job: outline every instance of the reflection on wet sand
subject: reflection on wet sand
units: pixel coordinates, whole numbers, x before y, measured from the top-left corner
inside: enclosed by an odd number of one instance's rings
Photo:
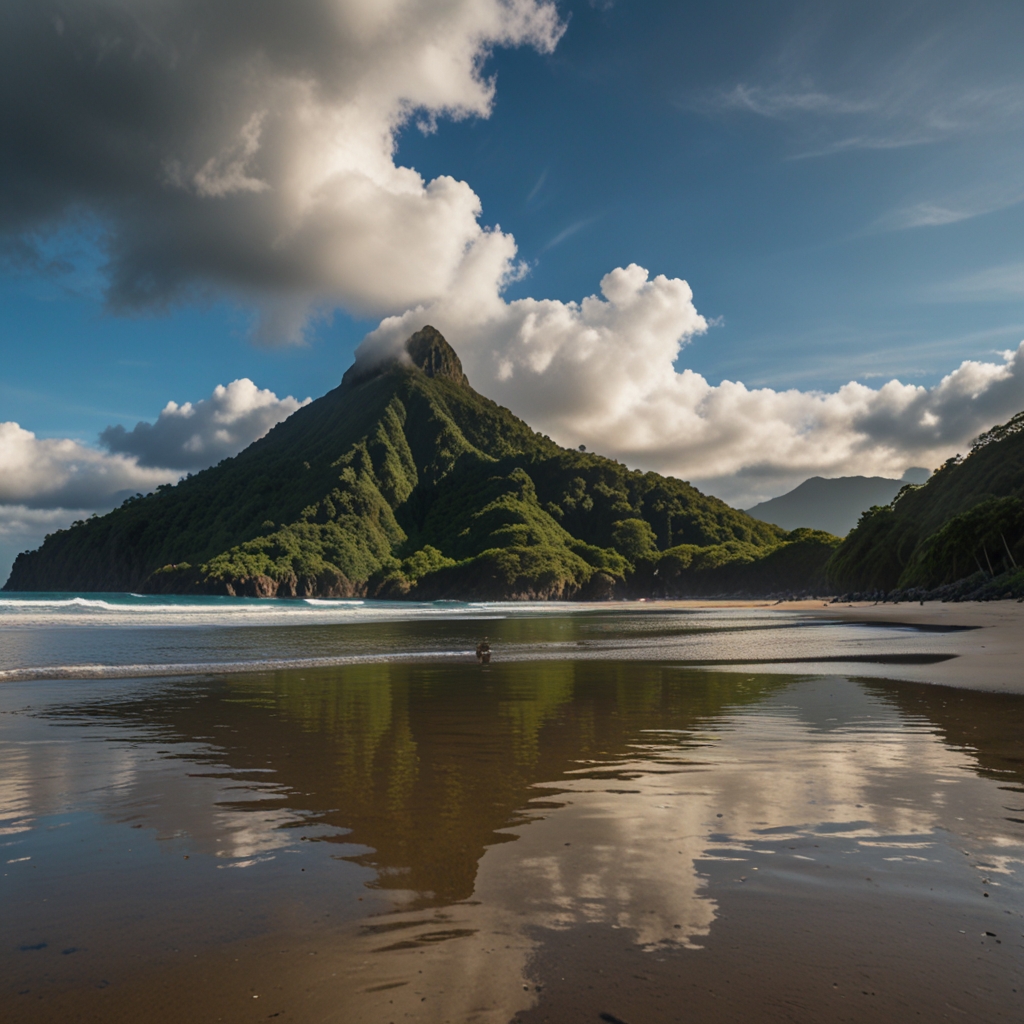
[[[926,910],[942,935],[917,944],[950,976],[946,1001],[969,990],[975,1019],[1002,1019],[1020,986],[1019,938],[999,937],[1010,919],[1020,935],[1022,826],[1003,806],[1024,780],[1014,723],[1024,721],[1024,702],[1003,697],[843,679],[702,672],[653,663],[548,662],[475,665],[388,664],[171,683],[110,684],[85,696],[67,683],[6,692],[0,800],[4,808],[5,892],[16,894],[0,948],[17,1020],[58,1020],[73,1006],[83,1019],[128,1020],[144,1005],[151,1020],[214,1019],[505,1021],[512,1018],[674,1020],[682,997],[696,1001],[701,971],[737,972],[730,1020],[763,1009],[765,987],[780,986],[780,1007],[815,976],[805,957],[820,956],[839,994],[886,929],[904,929]],[[968,927],[991,936],[985,971],[971,973],[958,944]],[[897,1019],[897,1004],[858,1009],[823,998],[821,1006],[854,1019]],[[904,996],[927,1000],[922,977],[905,981]],[[915,962],[908,952],[888,970],[906,975]],[[810,1008],[788,1019],[820,1019]]]

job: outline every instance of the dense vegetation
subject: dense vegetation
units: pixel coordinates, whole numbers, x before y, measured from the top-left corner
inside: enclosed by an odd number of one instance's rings
[[[840,592],[942,591],[944,597],[1024,595],[1024,574],[1018,570],[1024,562],[1024,412],[977,438],[967,458],[957,456],[947,461],[924,486],[906,486],[891,504],[869,509],[829,562],[826,575]]]
[[[824,586],[823,568],[838,539],[809,529],[788,532],[752,518],[679,480],[634,470],[597,455],[562,448],[471,388],[453,349],[429,326],[407,342],[408,361],[350,369],[339,387],[298,412],[233,459],[48,537],[40,550],[18,556],[5,590],[197,592],[245,595],[524,598],[593,597],[634,594],[670,595],[815,590]]]

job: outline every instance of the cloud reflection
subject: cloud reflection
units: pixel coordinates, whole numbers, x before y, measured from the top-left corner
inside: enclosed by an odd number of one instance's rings
[[[905,891],[952,894],[981,881],[1014,892],[1023,839],[1002,808],[1002,794],[983,772],[1005,772],[985,729],[1008,728],[994,696],[970,694],[959,711],[914,687],[818,678],[703,672],[637,662],[497,663],[484,675],[475,666],[369,665],[313,674],[281,673],[183,685],[113,686],[90,706],[80,700],[15,717],[21,741],[5,748],[0,794],[8,827],[22,829],[9,857],[33,856],[39,842],[32,823],[59,808],[90,809],[102,815],[112,847],[128,824],[148,830],[133,840],[174,839],[197,873],[168,889],[166,858],[153,861],[150,887],[133,894],[152,922],[174,900],[198,920],[227,917],[256,902],[262,922],[244,949],[296,947],[310,960],[281,969],[280,985],[326,988],[351,1020],[415,1013],[419,1020],[501,1021],[536,1004],[549,943],[579,943],[587,929],[611,929],[649,955],[702,956],[715,940],[716,922],[740,888],[758,886],[782,907],[797,894],[837,900],[870,877],[892,886],[894,913]],[[238,890],[211,883],[217,867],[245,867]],[[972,721],[970,749],[953,735],[961,718]],[[122,956],[135,940],[130,924],[118,938]],[[82,877],[77,900],[89,903],[89,878]],[[58,724],[65,742],[50,743]]]

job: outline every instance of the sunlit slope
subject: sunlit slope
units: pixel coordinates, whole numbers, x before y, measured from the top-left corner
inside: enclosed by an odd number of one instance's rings
[[[1024,412],[979,438],[967,458],[951,458],[921,487],[906,486],[891,504],[867,511],[828,564],[828,577],[836,589],[846,592],[915,587],[934,588],[977,575],[979,580],[1006,577],[1011,588],[1019,566],[1024,562]]]
[[[455,351],[429,326],[406,342],[407,359],[350,369],[339,387],[294,414],[236,457],[48,538],[39,551],[19,555],[5,589],[194,592],[265,596],[333,596],[529,598],[755,590],[763,592],[821,586],[823,565],[837,540],[812,531],[787,532],[737,511],[677,479],[636,471],[597,455],[562,448],[469,386]]]

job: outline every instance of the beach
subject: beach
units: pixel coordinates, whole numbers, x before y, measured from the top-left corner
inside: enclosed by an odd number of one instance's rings
[[[897,624],[953,631],[934,635],[935,651],[956,655],[951,660],[926,666],[890,666],[885,673],[889,678],[931,683],[958,688],[1024,695],[1024,604],[1012,601],[947,603],[929,602],[922,605],[908,602],[897,604],[860,603],[849,605],[829,604],[819,601],[798,601],[776,605],[780,610],[793,611],[830,621],[875,625]]]
[[[127,596],[111,599],[67,596],[9,605],[0,683],[0,955],[6,1016],[15,1023],[156,1021],[523,1022],[824,1021],[894,1021],[962,1015],[984,1022],[1019,1020],[1024,982],[1024,821],[1020,751],[1024,706],[1011,673],[1017,605],[840,607],[816,602],[645,603],[591,606],[403,606],[282,602],[171,602]],[[495,661],[478,666],[472,648],[487,635]]]

